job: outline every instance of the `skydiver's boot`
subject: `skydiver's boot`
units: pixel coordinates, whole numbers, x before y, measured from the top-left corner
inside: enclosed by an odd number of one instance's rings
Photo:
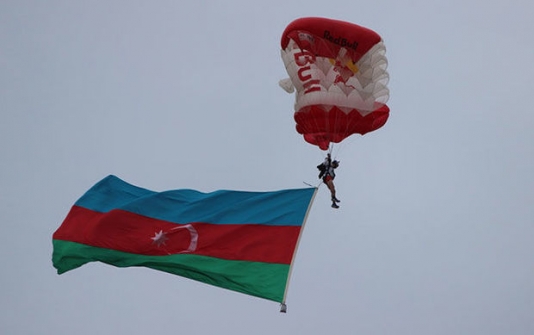
[[[339,203],[341,201],[334,196],[332,198],[332,202],[337,203]]]
[[[331,207],[336,209],[339,208],[339,207],[335,201],[334,202],[333,200],[332,205]]]

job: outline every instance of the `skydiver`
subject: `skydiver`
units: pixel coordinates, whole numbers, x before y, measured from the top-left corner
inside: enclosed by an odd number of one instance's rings
[[[330,153],[328,153],[326,158],[325,158],[324,162],[316,167],[320,170],[319,177],[327,186],[331,193],[332,207],[337,209],[339,207],[338,203],[341,201],[336,198],[336,193],[335,186],[333,181],[335,178],[335,170],[339,165],[339,161],[336,160],[332,161],[331,158]]]

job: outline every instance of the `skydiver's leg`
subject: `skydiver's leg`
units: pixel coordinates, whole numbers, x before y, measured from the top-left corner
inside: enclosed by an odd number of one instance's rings
[[[331,193],[332,198],[335,198],[336,190],[335,191],[335,186],[332,180],[330,180],[327,182],[327,186]]]
[[[336,204],[340,201],[336,198],[336,193],[335,186],[332,180],[328,180],[326,183],[327,186],[331,193],[332,205],[332,207],[336,208],[340,207]]]
[[[331,198],[337,202],[341,202],[336,198],[336,191],[335,186],[333,182],[333,180],[328,180],[326,184],[331,193]]]

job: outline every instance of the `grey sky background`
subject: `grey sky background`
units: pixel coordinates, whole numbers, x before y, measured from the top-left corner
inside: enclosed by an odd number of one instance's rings
[[[534,10],[530,1],[511,0],[381,1],[23,1],[0,1],[0,252],[2,264],[0,279],[0,333],[14,335],[43,334],[344,334],[525,335],[534,333],[534,141],[532,104],[534,69]],[[276,303],[217,288],[172,275],[143,268],[121,269],[95,262],[58,277],[51,263],[52,236],[74,202],[96,182],[110,173],[136,185],[158,191],[188,187],[206,192],[219,189],[266,190],[304,187],[303,182],[318,183],[316,165],[323,160],[323,152],[307,143],[294,131],[293,98],[278,87],[278,80],[287,76],[280,55],[280,35],[289,22],[303,16],[323,16],[357,23],[377,31],[386,42],[391,80],[390,119],[382,129],[363,137],[353,136],[333,152],[342,161],[336,181],[341,209],[331,210],[327,188],[321,186],[304,231],[292,273],[287,301],[288,314],[280,314]]]

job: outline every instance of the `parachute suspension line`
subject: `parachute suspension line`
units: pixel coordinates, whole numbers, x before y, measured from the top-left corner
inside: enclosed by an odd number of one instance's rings
[[[332,143],[331,144],[329,151],[332,160],[337,160],[338,156],[339,156],[340,148],[344,147],[344,143],[342,142],[336,144]]]
[[[353,136],[349,136],[349,138],[344,139],[342,142],[338,143],[331,143],[329,148],[329,152],[333,160],[338,160],[338,157],[341,157],[344,150],[348,147],[350,148],[352,146],[351,144],[354,140]]]
[[[344,142],[339,142],[341,143],[330,143],[328,151],[328,154],[330,154],[332,160],[337,160],[338,157],[340,152],[340,149],[344,147]]]

